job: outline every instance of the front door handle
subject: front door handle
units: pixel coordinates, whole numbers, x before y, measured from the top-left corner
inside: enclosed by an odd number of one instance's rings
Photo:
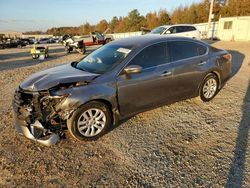
[[[198,63],[199,66],[203,65],[207,63],[207,61],[200,61],[202,62]]]
[[[173,73],[169,71],[166,71],[161,74],[162,77],[169,76]]]

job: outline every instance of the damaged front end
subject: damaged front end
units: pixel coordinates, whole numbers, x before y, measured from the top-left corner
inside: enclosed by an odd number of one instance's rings
[[[65,112],[61,110],[60,106],[64,101],[67,97],[67,95],[60,96],[54,95],[53,90],[41,91],[26,91],[19,87],[15,93],[13,102],[13,106],[15,113],[16,124],[15,125],[18,133],[23,135],[29,139],[36,141],[44,145],[49,146],[58,142],[60,138],[64,136],[64,130],[67,129],[66,120],[69,116],[69,112]]]

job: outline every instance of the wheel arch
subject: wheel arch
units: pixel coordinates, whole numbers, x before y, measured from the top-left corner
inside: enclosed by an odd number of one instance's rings
[[[209,75],[213,74],[217,77],[219,84],[218,89],[221,89],[221,77],[219,71],[215,70],[210,70],[212,71],[208,71],[205,75],[201,81],[199,85],[198,92],[199,93],[203,82]]]
[[[95,99],[92,99],[83,103],[80,104],[77,108],[77,109],[84,105],[85,105],[91,102],[99,102],[105,104],[108,108],[110,112],[112,118],[111,121],[112,124],[116,122],[115,111],[115,110],[112,104],[109,100],[101,98],[97,99],[99,98]]]
[[[219,72],[215,70],[211,71],[210,74],[212,74],[216,75],[217,78],[219,83],[219,87],[218,87],[220,90],[221,86],[221,77]],[[204,77],[204,79],[205,79],[205,78]]]

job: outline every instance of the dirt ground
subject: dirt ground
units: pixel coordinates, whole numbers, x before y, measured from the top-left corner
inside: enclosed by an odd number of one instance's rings
[[[51,147],[45,147],[29,140],[17,134],[14,128],[14,122],[11,103],[15,88],[28,76],[37,71],[82,58],[80,54],[74,53],[66,55],[62,47],[54,45],[50,47],[51,51],[51,57],[44,61],[32,60],[28,52],[29,48],[21,49],[10,49],[0,50],[0,187],[71,187],[75,186],[82,187],[250,187],[250,143],[249,139],[250,113],[250,42],[214,42],[214,46],[229,50],[233,56],[233,77],[214,99],[208,103],[204,103],[198,98],[187,100],[142,113],[118,125],[111,132],[94,142],[78,142],[70,137]]]

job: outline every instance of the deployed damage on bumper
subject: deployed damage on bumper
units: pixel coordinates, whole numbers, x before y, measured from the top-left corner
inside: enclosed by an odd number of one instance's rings
[[[83,72],[73,68],[68,64],[43,71],[35,74],[31,77],[23,82],[17,89],[14,94],[13,107],[15,114],[15,126],[18,132],[19,133],[30,139],[38,142],[47,146],[57,143],[61,137],[64,137],[64,132],[67,128],[66,121],[70,114],[75,109],[73,104],[69,104],[67,100],[71,92],[63,92],[78,84],[82,85],[86,84],[91,80],[96,77],[96,75]],[[76,81],[83,77],[85,81],[78,82]],[[65,78],[66,73],[73,76]]]
[[[60,105],[63,103],[67,96],[57,96],[53,95],[53,91],[29,92],[18,88],[15,93],[13,104],[15,113],[16,124],[16,128],[19,133],[32,140],[38,141],[38,142],[43,144],[49,146],[56,143],[63,135],[63,131],[66,129],[66,125],[65,120],[68,116],[70,112],[61,110]]]

